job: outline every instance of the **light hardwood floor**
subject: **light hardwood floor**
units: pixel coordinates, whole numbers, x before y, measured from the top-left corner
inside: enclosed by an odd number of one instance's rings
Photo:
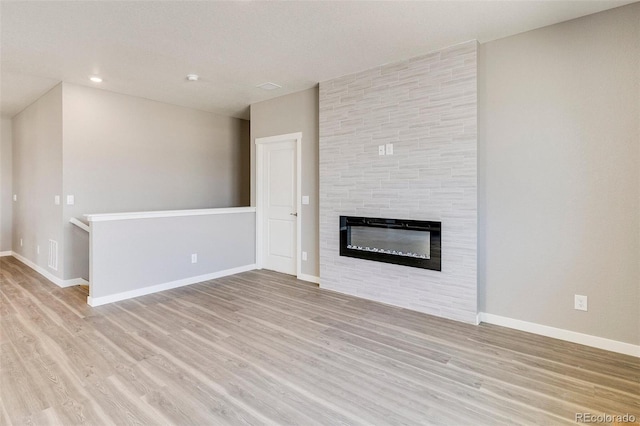
[[[60,289],[11,257],[0,258],[0,302],[1,385],[0,424],[140,424],[213,425],[242,424],[355,425],[444,424],[449,425],[552,424],[574,423],[576,413],[632,413],[640,420],[640,359],[489,325],[472,326],[325,291],[285,275],[264,271],[254,271],[96,308],[85,305],[86,293],[79,287]]]

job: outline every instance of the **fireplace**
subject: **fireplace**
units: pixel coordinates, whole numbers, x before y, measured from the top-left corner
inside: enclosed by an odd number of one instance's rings
[[[440,271],[441,267],[441,222],[363,217],[340,216],[340,256],[351,257]]]

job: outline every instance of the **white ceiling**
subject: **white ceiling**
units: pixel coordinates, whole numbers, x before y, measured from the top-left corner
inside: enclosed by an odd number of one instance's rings
[[[236,117],[247,118],[250,104],[312,87],[319,82],[473,39],[485,42],[623,5],[634,1],[556,1],[448,1],[258,2],[248,1],[226,2],[149,1],[133,2],[98,1],[60,2],[1,2],[0,111],[5,116],[15,115],[60,81],[84,85]],[[255,86],[268,81],[282,85],[281,90],[265,91]],[[102,76],[105,81],[98,85],[87,80],[92,73]],[[186,82],[187,73],[198,73],[202,79],[195,83]]]

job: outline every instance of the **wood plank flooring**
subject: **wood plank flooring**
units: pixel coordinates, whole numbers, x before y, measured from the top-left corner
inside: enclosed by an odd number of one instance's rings
[[[573,424],[577,413],[633,414],[640,420],[640,359],[490,325],[472,326],[330,292],[288,276],[268,271],[254,271],[96,308],[86,306],[86,292],[80,287],[61,289],[11,257],[0,258],[0,425],[88,424],[93,425],[127,424],[226,425],[244,424],[349,425],[442,425]]]

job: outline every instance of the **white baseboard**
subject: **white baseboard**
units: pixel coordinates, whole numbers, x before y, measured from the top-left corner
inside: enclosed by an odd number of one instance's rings
[[[640,357],[640,345],[636,345],[572,331],[543,325],[496,315],[487,313],[481,312],[479,318],[481,322],[492,324],[554,338],[584,345],[606,350],[636,357]]]
[[[82,278],[74,278],[76,279],[72,279],[66,280],[64,281],[66,285],[65,284],[66,287],[79,285],[83,285],[88,286],[90,282]]]
[[[320,278],[316,276],[305,274],[300,273],[300,274],[297,275],[297,279],[301,280],[318,284],[320,283]]]
[[[62,288],[74,286],[79,285],[88,285],[89,283],[85,280],[81,278],[68,279],[66,280],[57,277],[45,269],[41,267],[29,260],[23,256],[15,252],[11,252],[11,255],[24,264],[40,274],[53,283]]]
[[[13,252],[11,251],[4,251],[0,252],[0,257],[12,256]]]
[[[238,267],[202,275],[182,279],[150,286],[142,288],[114,294],[94,298],[90,296],[87,298],[87,302],[90,306],[95,307],[106,304],[129,299],[145,295],[176,288],[197,283],[240,273],[256,269],[256,264],[252,264]]]

